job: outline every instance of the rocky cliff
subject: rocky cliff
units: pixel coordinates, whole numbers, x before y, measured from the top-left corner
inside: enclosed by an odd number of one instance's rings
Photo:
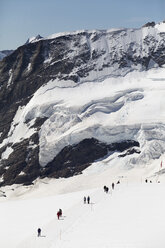
[[[1,180],[1,184],[30,183],[39,176],[61,177],[62,176],[67,177],[79,173],[93,162],[106,156],[115,151],[122,152],[126,150],[125,155],[141,153],[139,149],[132,148],[132,152],[130,151],[131,147],[140,146],[140,143],[136,135],[140,127],[132,128],[134,131],[129,134],[124,131],[119,130],[123,135],[118,136],[114,139],[109,135],[109,131],[100,124],[88,124],[88,130],[82,132],[82,127],[77,134],[76,130],[72,130],[72,135],[67,133],[70,129],[77,125],[81,125],[97,113],[111,114],[122,109],[125,104],[123,100],[124,96],[134,102],[143,99],[144,95],[140,89],[136,90],[135,89],[127,90],[106,96],[99,96],[82,103],[73,106],[65,104],[64,100],[68,97],[70,91],[75,91],[77,87],[91,83],[93,90],[96,86],[95,82],[99,83],[104,82],[109,78],[123,78],[130,73],[135,71],[142,72],[147,71],[153,68],[161,68],[165,63],[165,23],[157,24],[152,23],[152,25],[146,25],[139,29],[125,29],[82,31],[55,35],[25,44],[17,49],[11,54],[3,59],[0,63],[0,145],[1,166],[0,169]],[[58,89],[62,90],[63,100],[59,99]],[[116,127],[114,124],[109,123],[109,130]],[[90,94],[90,86],[86,88],[86,95]],[[51,95],[46,95],[42,92],[47,93],[53,89]],[[42,96],[40,100],[36,100],[38,96]],[[62,139],[59,133],[66,137]],[[103,135],[108,138],[102,139]],[[122,124],[116,122],[117,126]],[[50,141],[50,134],[53,140]]]

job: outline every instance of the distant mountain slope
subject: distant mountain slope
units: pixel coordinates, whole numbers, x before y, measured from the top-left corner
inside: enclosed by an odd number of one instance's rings
[[[163,101],[164,83],[165,45],[165,23],[160,23],[145,26],[139,29],[123,29],[84,31],[53,35],[35,42],[29,43],[20,47],[0,62],[0,142],[1,166],[0,171],[2,184],[23,183],[30,183],[39,176],[67,177],[79,173],[97,159],[114,156],[114,151],[118,152],[116,156],[120,155],[120,161],[128,168],[144,165],[152,159],[158,159],[164,152],[164,114]],[[122,150],[118,147],[124,144]]]
[[[5,57],[11,54],[14,50],[2,50],[4,51],[0,51],[0,61]]]

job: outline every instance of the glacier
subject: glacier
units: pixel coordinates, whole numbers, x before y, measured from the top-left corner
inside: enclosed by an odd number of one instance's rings
[[[8,167],[14,161],[9,159],[14,153],[17,145],[21,147],[21,142],[27,142],[27,151],[25,157],[25,165],[28,165],[29,152],[37,147],[39,164],[42,169],[58,155],[65,147],[78,144],[83,140],[93,138],[107,144],[129,140],[136,140],[139,144],[138,153],[132,154],[125,152],[129,156],[121,156],[120,152],[110,153],[107,158],[101,158],[102,163],[110,167],[117,162],[126,170],[138,167],[149,167],[155,160],[159,164],[163,158],[165,150],[165,124],[164,120],[165,114],[164,108],[165,56],[164,52],[165,32],[165,22],[151,26],[147,26],[137,29],[126,29],[95,30],[89,31],[85,30],[68,33],[59,33],[45,38],[39,37],[39,40],[29,39],[28,43],[21,47],[2,61],[0,69],[2,76],[1,92],[7,92],[6,95],[18,88],[19,97],[12,98],[14,106],[13,118],[10,125],[7,121],[9,131],[1,131],[1,164],[6,163]],[[38,135],[38,145],[30,138],[36,134]],[[38,119],[42,119],[43,123],[37,128],[35,124]],[[9,67],[5,67],[11,57],[14,61]],[[95,161],[92,166],[100,165],[101,161]],[[8,100],[4,99],[1,104],[3,105]],[[8,69],[3,73],[4,67]],[[24,98],[20,93],[22,89]],[[22,65],[21,61],[26,61]],[[21,172],[19,168],[19,176]]]

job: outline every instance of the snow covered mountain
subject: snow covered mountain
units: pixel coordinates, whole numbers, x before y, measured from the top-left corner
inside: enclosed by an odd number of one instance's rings
[[[29,184],[38,177],[68,177],[78,174],[92,164],[91,169],[96,166],[99,170],[102,166],[109,167],[119,166],[126,170],[138,167],[149,167],[151,162],[160,160],[165,151],[165,112],[164,108],[165,72],[165,23],[158,24],[150,23],[139,29],[121,29],[81,31],[57,34],[31,42],[20,47],[0,62],[0,147],[1,163],[0,172],[2,185],[17,183]]]
[[[37,35],[37,36],[29,38],[28,39],[25,44],[27,44],[31,43],[36,42],[42,39],[43,37],[39,35]]]

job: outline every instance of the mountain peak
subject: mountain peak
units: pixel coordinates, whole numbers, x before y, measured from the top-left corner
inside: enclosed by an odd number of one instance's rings
[[[43,38],[43,37],[38,34],[37,36],[29,38],[28,39],[25,44],[33,43],[38,41]]]
[[[143,25],[142,27],[154,27],[155,26],[155,22],[153,21],[154,22],[149,22]]]

